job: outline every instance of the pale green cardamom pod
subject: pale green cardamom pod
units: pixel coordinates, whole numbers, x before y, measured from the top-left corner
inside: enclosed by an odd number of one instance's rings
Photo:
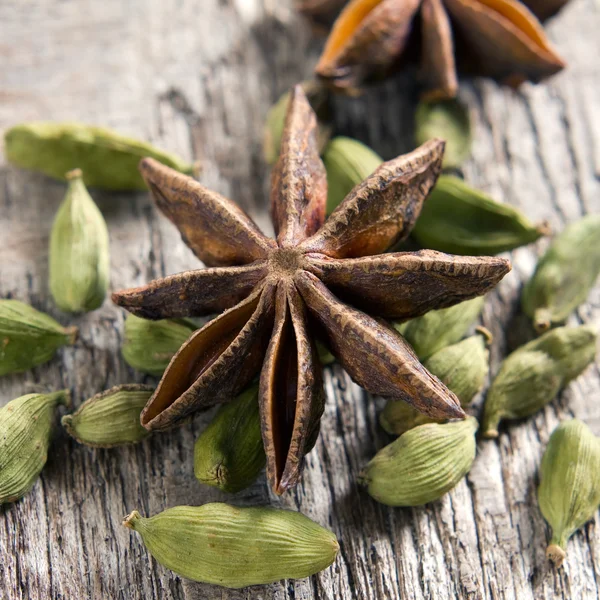
[[[224,491],[234,493],[245,489],[256,479],[264,467],[266,460],[261,431],[261,422],[258,404],[258,383],[251,386],[231,402],[221,407],[213,420],[196,441],[194,452],[194,470],[196,478],[201,482],[218,488]]]
[[[463,408],[467,407],[475,396],[483,387],[489,368],[489,352],[487,347],[491,341],[491,334],[484,328],[477,328],[477,334],[440,350],[435,353],[423,363],[426,368],[440,379],[459,399]],[[419,425],[427,423],[438,422],[417,411],[404,401],[392,399],[388,401],[380,416],[380,424],[388,433],[399,435]]]
[[[336,558],[339,548],[335,535],[300,513],[268,507],[239,508],[220,503],[210,503],[199,507],[185,506],[174,507],[149,518],[144,518],[135,510],[124,521],[124,525],[138,532],[151,555],[165,567],[188,579],[234,588],[271,583],[283,579],[298,579],[310,576],[330,566]]]
[[[483,437],[494,438],[498,436],[498,428],[501,420],[522,418],[532,415],[552,400],[569,382],[577,377],[594,359],[596,353],[597,333],[593,326],[580,326],[578,327],[563,327],[552,330],[511,353],[503,362],[498,373],[489,390],[484,408],[483,427]]]
[[[346,197],[354,187],[368,177],[384,160],[367,146],[355,139],[340,136],[332,139],[326,147],[323,153],[323,162],[326,168],[328,189],[327,213],[331,213]]]
[[[124,342],[121,350],[124,360],[132,367],[146,373],[157,376],[161,376],[175,354],[196,328],[192,323],[182,319],[167,319],[155,321],[140,318],[130,313],[125,320],[124,335]]]
[[[431,311],[420,317],[401,323],[394,324],[394,326],[412,346],[418,356],[422,360],[426,359],[439,350],[462,339],[466,333],[480,315],[484,304],[484,297],[478,297],[444,309]]]
[[[17,373],[25,371],[50,360],[55,354],[58,348],[75,343],[78,331],[76,327],[63,328],[59,323],[49,316],[17,300],[0,299],[0,376],[12,373]]]
[[[56,407],[61,404],[67,406],[71,400],[67,389],[58,392],[47,394],[30,394],[22,396],[10,402],[0,409],[0,504],[16,501],[25,495],[33,486],[46,462]]]
[[[49,285],[54,301],[61,310],[74,313],[90,311],[100,307],[104,300],[109,282],[109,271],[110,267],[108,230],[104,218],[85,187],[80,168],[67,173],[68,190],[55,218],[51,231],[49,253]]]
[[[424,205],[412,233],[419,244],[426,248],[462,255],[493,255],[519,247],[533,242],[550,232],[547,223],[533,224],[516,209],[507,204],[498,202],[482,192],[472,188],[459,178],[452,176],[441,176]]]
[[[147,437],[151,433],[140,424],[140,414],[154,391],[153,387],[137,384],[127,384],[117,386],[96,395],[86,401],[73,413],[62,417],[62,425],[71,436],[80,443],[94,447],[102,447],[106,448],[120,445],[137,443]]]
[[[525,313],[532,318],[537,331],[546,331],[552,324],[563,323],[575,309],[586,300],[600,273],[600,215],[589,215],[566,227],[552,242],[549,248],[539,262],[532,278],[524,287],[522,297],[522,306]]]
[[[336,360],[334,356],[330,351],[324,344],[317,340],[316,343],[316,348],[319,360],[322,366],[326,366],[332,364]]]
[[[554,431],[550,439],[542,460],[540,472],[541,481],[538,490],[538,501],[542,514],[552,529],[552,536],[547,549],[547,556],[559,568],[566,556],[566,548],[568,540],[586,522],[593,517],[600,503],[600,439],[593,434],[586,424],[576,419],[572,419],[561,423]]]
[[[366,486],[370,495],[379,502],[392,506],[413,506],[422,505],[436,500],[456,486],[469,471],[475,458],[476,448],[475,436],[478,426],[477,420],[473,417],[468,417],[464,420],[444,424],[432,423],[421,425],[405,433],[389,445],[380,450],[368,464],[360,476],[360,483]]]
[[[79,168],[83,171],[84,183],[88,186],[112,190],[144,190],[148,188],[138,170],[138,162],[145,157],[151,157],[172,168],[184,173],[191,174],[196,168],[174,155],[160,150],[145,142],[126,137],[112,130],[74,122],[30,122],[14,126],[5,133],[5,148],[7,159],[16,166],[41,172],[56,179],[63,180],[68,171]]]

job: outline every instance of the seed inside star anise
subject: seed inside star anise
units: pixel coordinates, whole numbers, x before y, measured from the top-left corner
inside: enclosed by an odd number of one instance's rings
[[[444,142],[433,139],[410,154],[383,163],[369,178],[357,185],[325,222],[326,176],[316,142],[316,118],[299,85],[291,93],[279,159],[272,174],[271,212],[278,240],[265,237],[247,215],[231,201],[152,159],[141,160],[141,171],[159,208],[175,223],[186,243],[209,268],[176,274],[141,287],[113,294],[114,301],[138,316],[152,319],[197,316],[224,311],[189,338],[173,359],[142,415],[142,424],[149,429],[167,429],[195,411],[230,400],[260,372],[260,409],[269,480],[275,492],[281,493],[298,483],[304,457],[316,441],[324,405],[321,369],[315,349],[315,336],[320,335],[353,379],[371,393],[401,399],[433,418],[464,418],[456,396],[422,366],[408,343],[384,319],[409,319],[431,310],[449,306],[489,291],[510,269],[509,262],[501,258],[452,256],[432,251],[383,253],[409,233],[441,169]]]

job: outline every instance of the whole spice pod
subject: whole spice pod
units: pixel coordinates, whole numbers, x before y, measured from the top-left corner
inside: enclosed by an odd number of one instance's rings
[[[540,260],[533,276],[523,289],[522,306],[525,313],[533,319],[533,324],[537,331],[545,331],[554,324],[564,322],[573,310],[586,300],[600,273],[600,215],[588,215],[566,227],[560,234],[555,237],[547,251]]]
[[[16,501],[30,491],[47,461],[47,454],[50,443],[55,412],[58,405],[68,406],[70,402],[70,395],[67,389],[53,393],[45,394],[28,394],[13,400],[0,409],[0,504]]]
[[[523,0],[524,4],[540,19],[545,19],[557,13],[569,0]]]
[[[340,548],[335,535],[300,513],[267,507],[239,508],[220,503],[210,503],[199,507],[185,506],[174,507],[149,518],[144,518],[135,510],[124,521],[124,525],[139,533],[148,550],[159,563],[188,579],[234,588],[271,583],[283,579],[298,579],[310,576],[326,568],[333,563]]]
[[[497,375],[489,389],[484,408],[483,427],[483,437],[497,438],[499,423],[504,419],[516,419],[530,416],[547,404],[572,380],[582,373],[589,364],[593,362],[596,353],[597,335],[596,329],[591,326],[557,328],[517,349],[504,360]]]
[[[65,173],[77,168],[82,169],[84,185],[110,190],[144,190],[148,188],[138,170],[138,162],[145,157],[151,157],[166,165],[183,173],[193,174],[195,167],[172,154],[163,151],[145,142],[124,136],[112,130],[75,122],[30,122],[16,125],[5,132],[5,148],[7,159],[16,166],[40,172],[59,180],[65,180]]]
[[[360,476],[360,483],[367,487],[368,493],[378,502],[392,506],[416,506],[435,501],[456,486],[469,471],[475,458],[476,450],[475,434],[478,428],[477,419],[468,416],[465,420],[443,424],[431,423],[419,426],[406,432],[389,445],[380,450],[368,464]]]
[[[540,472],[541,481],[538,490],[538,501],[542,514],[552,529],[552,535],[547,550],[547,556],[557,567],[561,566],[566,556],[567,542],[575,532],[593,517],[600,503],[600,481],[597,476],[600,471],[600,439],[593,434],[586,424],[576,419],[572,419],[561,423],[553,432],[543,457]]]
[[[440,177],[435,188],[424,205],[412,234],[418,243],[424,247],[450,253],[464,255],[492,255],[519,247],[534,242],[551,231],[547,223],[533,224],[516,209],[509,205],[498,202],[482,192],[471,187],[457,177],[446,175]]]
[[[81,169],[74,169],[65,175],[69,183],[66,195],[58,211],[51,230],[49,253],[49,286],[54,301],[61,310],[74,313],[87,312],[100,307],[104,300],[108,286],[110,265],[108,231],[104,218],[84,185]]]
[[[201,482],[218,488],[226,492],[235,493],[248,487],[258,476],[264,467],[266,460],[261,431],[261,424],[258,403],[258,383],[247,389],[233,401],[221,407],[213,420],[196,441],[194,452],[194,470],[196,478]]]
[[[24,303],[16,300],[0,299],[0,376],[12,373],[20,373],[50,360],[60,347],[75,343],[78,331],[75,327],[64,328],[54,319]]]
[[[166,319],[155,321],[145,319],[129,314],[125,320],[124,333],[124,342],[121,350],[124,360],[132,367],[145,373],[157,376],[161,376],[173,357],[184,343],[191,335],[196,328],[192,323],[181,319]]]
[[[86,400],[74,413],[63,416],[61,422],[66,431],[79,443],[94,447],[101,447],[105,448],[127,444],[134,444],[146,438],[151,433],[140,424],[140,414],[154,391],[153,387],[136,384],[126,384],[113,387]]]

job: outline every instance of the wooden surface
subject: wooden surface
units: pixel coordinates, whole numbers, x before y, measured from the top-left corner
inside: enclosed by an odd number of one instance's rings
[[[377,504],[355,485],[358,471],[378,449],[390,441],[376,423],[381,402],[366,395],[338,366],[326,369],[327,403],[319,442],[309,457],[303,482],[295,492],[275,499],[262,477],[251,489],[232,497],[200,485],[193,477],[192,444],[213,413],[200,415],[188,426],[125,449],[93,450],[77,445],[58,429],[43,476],[23,501],[0,508],[0,599],[233,599],[398,598],[407,599],[486,598],[501,599],[598,598],[600,586],[600,540],[597,517],[570,541],[565,569],[555,572],[544,559],[547,531],[535,501],[537,471],[544,446],[559,420],[577,415],[600,434],[600,374],[596,364],[535,418],[505,428],[498,441],[479,441],[477,458],[470,475],[442,500],[420,509],[391,509]],[[22,0],[0,1],[0,131],[19,121],[38,119],[74,119],[112,126],[204,163],[203,183],[239,202],[270,232],[266,212],[268,172],[261,158],[262,123],[268,106],[290,85],[310,73],[318,48],[305,24],[290,10],[290,0]],[[574,0],[547,28],[570,67],[543,87],[525,86],[517,94],[488,82],[464,83],[460,96],[472,106],[475,129],[474,157],[464,168],[467,180],[525,211],[534,220],[548,219],[556,229],[586,213],[600,211],[600,10],[595,0]],[[152,560],[136,536],[120,525],[123,516],[135,508],[148,515],[179,504],[199,504],[217,499],[240,504],[272,504],[297,509],[337,533],[342,548],[335,565],[313,578],[232,592],[183,580]],[[47,289],[47,249],[50,224],[65,190],[63,184],[10,167],[0,158],[0,296],[21,299],[82,330],[79,342],[48,364],[29,373],[0,379],[0,404],[35,389],[71,388],[77,405],[92,394],[118,383],[144,380],[120,359],[124,312],[106,301],[100,311],[72,319],[54,307]],[[156,211],[146,194],[112,194],[92,192],[108,221],[112,247],[111,289],[130,287],[198,264],[171,224]],[[405,76],[352,101],[338,100],[337,130],[366,141],[387,158],[410,149],[416,88]],[[513,252],[514,269],[487,301],[482,321],[495,334],[492,373],[503,353],[526,336],[518,310],[519,292],[545,242]],[[572,321],[600,322],[600,288]]]

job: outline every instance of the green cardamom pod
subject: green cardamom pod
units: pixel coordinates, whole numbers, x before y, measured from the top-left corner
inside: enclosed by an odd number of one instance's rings
[[[0,376],[12,373],[20,373],[50,360],[61,346],[75,343],[78,331],[76,327],[63,328],[59,323],[49,316],[17,300],[0,299]]]
[[[552,330],[514,351],[503,362],[497,375],[489,389],[484,409],[483,428],[483,437],[494,438],[498,436],[498,427],[501,419],[516,419],[530,416],[547,404],[572,380],[582,373],[589,364],[593,362],[596,352],[597,331],[591,325],[577,327],[563,327]]]
[[[539,331],[546,331],[551,325],[564,322],[574,309],[586,300],[600,273],[600,215],[589,215],[566,227],[561,233],[554,238],[549,248],[539,262],[533,276],[523,289],[522,306],[525,313],[533,319],[534,327]]]
[[[318,340],[316,340],[316,348],[318,357],[320,362],[322,366],[326,366],[332,364],[336,360],[332,353],[330,352],[329,348],[322,343]]]
[[[368,177],[384,160],[367,146],[355,139],[340,136],[332,139],[325,148],[323,155],[323,162],[326,168],[328,189],[327,212],[331,213],[345,198],[354,187]]]
[[[147,437],[151,433],[140,424],[140,414],[154,391],[152,387],[136,384],[127,384],[117,386],[96,395],[84,402],[74,413],[63,416],[61,422],[66,431],[79,443],[94,447],[102,447],[106,448],[120,445],[137,443]]]
[[[157,376],[161,376],[175,354],[196,328],[192,323],[182,319],[167,319],[155,321],[145,319],[129,314],[125,320],[124,333],[124,342],[121,350],[124,360],[132,367],[146,373]]]
[[[196,478],[203,483],[217,487],[224,491],[234,493],[245,489],[256,479],[264,467],[266,460],[261,431],[261,422],[258,404],[258,384],[251,386],[231,402],[221,407],[213,420],[196,441],[194,452],[194,470]]]
[[[109,238],[106,223],[100,211],[89,194],[83,182],[81,169],[76,169],[66,174],[69,183],[66,195],[58,211],[51,230],[49,254],[49,287],[54,300],[60,309],[69,312],[87,312],[100,307],[104,300],[109,282]]]
[[[576,419],[561,422],[552,434],[542,460],[540,472],[541,481],[538,490],[538,501],[542,514],[552,529],[552,536],[547,549],[547,556],[559,568],[566,556],[566,548],[568,540],[584,523],[592,518],[600,503],[600,481],[598,477],[600,470],[600,439],[593,434],[586,424]]]
[[[139,533],[147,549],[159,563],[188,579],[234,588],[271,583],[283,579],[298,579],[310,576],[326,568],[333,563],[340,548],[334,534],[300,513],[268,507],[238,508],[221,503],[210,503],[199,507],[185,506],[174,507],[149,518],[144,518],[135,510],[124,521],[124,525]]]
[[[462,339],[466,333],[479,316],[483,308],[484,302],[484,297],[477,297],[445,309],[431,311],[420,317],[401,323],[393,324],[397,331],[402,334],[412,346],[418,356],[422,360],[426,359],[439,350]]]
[[[71,397],[67,389],[58,392],[47,394],[28,394],[13,400],[0,409],[0,504],[12,502],[21,498],[32,488],[47,460],[47,454],[50,443],[55,410],[58,405],[68,406]]]
[[[441,176],[432,192],[425,203],[411,235],[424,247],[444,252],[465,255],[492,255],[507,251],[532,242],[549,233],[548,223],[533,224],[516,209],[507,204],[497,202],[482,192],[472,188],[459,178],[452,176]]]
[[[148,189],[138,170],[138,162],[145,157],[152,157],[164,164],[183,173],[192,174],[196,168],[174,155],[160,150],[145,142],[126,137],[112,130],[74,122],[30,122],[14,126],[5,133],[5,148],[7,159],[16,166],[41,172],[56,179],[63,180],[65,173],[76,168],[82,168],[84,181],[87,186],[111,190],[143,190]]]
[[[457,485],[462,478],[469,472],[476,454],[475,434],[478,428],[477,420],[473,417],[468,417],[464,420],[444,424],[432,423],[422,425],[408,431],[393,442],[379,451],[362,472],[359,479],[361,484],[366,486],[370,495],[379,502],[392,506],[418,506],[437,500]]]
[[[467,407],[475,396],[483,387],[489,368],[489,351],[487,347],[491,341],[491,334],[484,328],[477,328],[478,335],[472,336],[438,351],[423,363],[426,368],[440,379],[459,399],[463,408]],[[427,423],[438,422],[417,411],[403,400],[390,399],[387,403],[380,416],[380,424],[388,433],[399,435],[419,425]]]

